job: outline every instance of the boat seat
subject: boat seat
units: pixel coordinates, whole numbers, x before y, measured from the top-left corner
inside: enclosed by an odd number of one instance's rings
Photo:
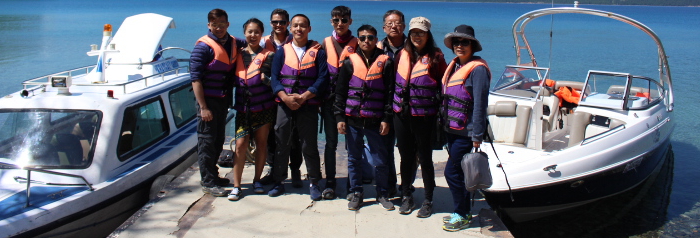
[[[55,149],[58,153],[60,164],[61,166],[67,165],[74,166],[78,166],[83,164],[83,148],[80,141],[79,137],[73,134],[69,134],[55,134],[56,142]]]
[[[553,131],[556,130],[558,125],[557,120],[559,113],[559,98],[556,96],[548,96],[542,97],[543,107],[543,132]]]
[[[562,87],[566,87],[566,86],[570,87],[575,90],[579,92],[582,92],[583,90],[584,84],[583,82],[571,81],[556,81],[554,88],[554,90],[555,92],[559,90]],[[585,94],[590,94],[590,89],[587,88],[585,91]]]
[[[592,122],[594,115],[584,112],[577,112],[579,111],[573,113],[573,118],[572,118],[569,142],[569,147],[577,145],[581,143],[585,139],[605,132],[611,129],[625,124],[625,122],[617,119],[608,119],[605,117],[601,117],[607,119],[605,122],[593,123]]]
[[[525,144],[527,137],[532,107],[521,105],[517,105],[515,101],[499,101],[494,104],[488,106],[487,111],[489,123],[489,133],[491,133],[494,142],[498,142],[518,144]]]

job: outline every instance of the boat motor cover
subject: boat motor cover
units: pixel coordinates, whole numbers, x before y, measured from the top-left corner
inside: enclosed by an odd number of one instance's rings
[[[464,180],[467,191],[473,192],[479,189],[483,189],[491,187],[493,183],[489,165],[488,158],[487,154],[482,151],[478,148],[476,148],[470,153],[465,154],[461,161],[462,169],[464,173]]]

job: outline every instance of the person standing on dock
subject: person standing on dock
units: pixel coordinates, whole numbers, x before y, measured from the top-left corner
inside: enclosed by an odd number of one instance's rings
[[[461,161],[464,155],[471,152],[473,148],[480,148],[487,126],[487,114],[488,98],[491,75],[486,61],[473,53],[483,50],[480,43],[475,37],[474,29],[470,26],[460,25],[455,28],[453,32],[447,34],[443,40],[446,47],[452,49],[456,56],[449,65],[442,79],[443,84],[442,91],[444,96],[441,107],[441,118],[446,132],[449,157],[444,172],[453,200],[454,210],[452,214],[443,218],[444,224],[443,229],[449,231],[457,231],[467,228],[472,217],[470,213],[470,194],[467,190],[464,181],[464,173],[461,166]]]
[[[426,17],[416,17],[410,20],[409,29],[409,38],[398,55],[393,108],[395,113],[394,123],[401,162],[400,166],[402,193],[402,204],[399,210],[399,214],[410,214],[415,206],[411,188],[415,178],[417,167],[417,159],[420,164],[424,184],[425,198],[417,216],[423,219],[432,215],[432,208],[433,192],[436,185],[432,155],[432,135],[435,128],[439,103],[437,99],[440,93],[441,85],[440,81],[446,68],[444,57],[440,50],[436,45],[431,30],[431,22]]]
[[[197,151],[203,192],[215,196],[227,196],[224,187],[229,185],[229,180],[218,176],[217,160],[222,151],[225,140],[225,128],[228,109],[232,102],[232,72],[234,68],[237,55],[237,49],[246,45],[245,41],[237,39],[228,33],[229,22],[227,13],[221,9],[213,9],[208,14],[208,34],[198,40],[192,52],[190,59],[190,72],[193,90],[196,100],[198,127],[197,125],[198,140]]]
[[[260,46],[273,52],[276,52],[282,48],[282,46],[291,42],[293,38],[288,29],[289,23],[289,15],[286,10],[277,8],[272,11],[270,17],[270,24],[272,31],[269,36],[264,36],[260,42]],[[300,169],[303,161],[301,150],[301,146],[298,138],[298,134],[295,129],[293,133],[292,146],[290,153],[290,160],[289,167],[291,171],[292,183],[292,187],[299,188],[303,187]],[[260,179],[261,184],[266,185],[273,184],[274,182],[273,174],[274,164],[274,156],[276,152],[275,134],[275,130],[269,130],[268,139],[268,156],[266,160],[270,168],[264,177]],[[276,109],[275,111],[275,119],[276,117]]]
[[[254,153],[255,159],[255,173],[253,179],[253,191],[259,194],[265,192],[262,183],[259,181],[264,168],[267,151],[267,138],[271,125],[275,119],[276,104],[271,90],[269,76],[274,52],[264,48],[259,45],[264,29],[263,23],[258,18],[252,18],[244,23],[243,30],[248,45],[240,51],[237,57],[234,80],[235,94],[235,101],[234,108],[236,112],[235,124],[236,154],[232,170],[234,187],[228,197],[229,200],[235,201],[240,199],[242,195],[241,182],[247,151],[251,138],[255,140],[256,149]]]
[[[331,18],[330,22],[334,29],[331,36],[325,38],[322,45],[327,54],[327,62],[329,74],[329,87],[324,99],[321,110],[322,123],[326,141],[324,153],[324,165],[326,176],[326,183],[323,192],[324,199],[334,199],[336,196],[335,192],[336,186],[336,153],[338,142],[338,131],[336,127],[336,119],[333,112],[333,104],[335,100],[335,91],[338,74],[342,61],[344,60],[357,49],[358,42],[349,28],[352,24],[351,9],[346,6],[337,6],[331,10]]]
[[[274,187],[268,192],[269,196],[275,197],[285,193],[283,182],[287,177],[286,173],[290,150],[293,130],[297,130],[302,147],[302,151],[307,169],[310,182],[310,198],[315,201],[320,200],[322,196],[318,183],[321,178],[320,161],[316,128],[318,128],[318,112],[321,102],[317,95],[322,95],[324,89],[328,88],[328,71],[326,61],[326,54],[319,43],[308,39],[308,35],[312,28],[308,17],[302,14],[298,14],[292,17],[290,30],[293,36],[293,41],[289,44],[285,44],[282,49],[277,52],[273,60],[271,81],[274,95],[277,95],[278,106],[275,129],[277,148],[273,170],[275,183]]]
[[[361,207],[364,196],[362,177],[362,164],[367,162],[363,155],[364,150],[363,141],[366,136],[371,156],[375,158],[377,202],[386,210],[395,210],[394,205],[389,199],[389,176],[393,176],[388,168],[389,148],[385,147],[385,136],[389,133],[392,116],[391,104],[393,95],[391,91],[395,75],[393,60],[382,50],[377,48],[377,30],[369,25],[362,25],[357,31],[360,50],[350,55],[343,63],[338,76],[334,109],[337,122],[337,132],[345,135],[348,154],[348,168],[351,196],[348,205],[348,210],[357,210]]]

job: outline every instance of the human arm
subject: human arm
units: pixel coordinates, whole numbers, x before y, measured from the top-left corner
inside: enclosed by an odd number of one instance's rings
[[[271,84],[270,79],[271,73],[271,69],[273,62],[274,56],[277,55],[273,52],[270,52],[267,57],[263,63],[260,69],[262,73],[261,77],[264,84],[269,85]]]
[[[395,86],[396,75],[394,63],[393,59],[388,59],[384,67],[383,76],[384,85],[386,90],[385,91],[384,117],[382,121],[390,124],[393,120],[393,113],[394,115],[393,106],[393,101]]]
[[[210,121],[214,118],[211,112],[207,106],[205,99],[204,92],[202,84],[200,80],[194,80],[196,81],[192,81],[192,86],[196,101],[198,103],[200,110],[200,115],[203,121]]]
[[[286,106],[293,110],[299,109],[300,104],[296,103],[294,98],[295,94],[288,95],[284,90],[284,86],[280,83],[280,72],[283,66],[285,60],[284,49],[279,49],[275,54],[273,58],[270,75],[270,81],[273,92],[273,94],[278,96]]]
[[[476,148],[483,141],[483,137],[486,130],[487,124],[486,111],[487,111],[490,82],[490,72],[485,66],[477,66],[471,73],[469,77],[472,87],[472,91],[471,93],[474,99],[472,118],[472,140]]]
[[[337,122],[345,122],[346,118],[345,111],[348,95],[349,87],[349,82],[352,76],[353,72],[353,67],[352,63],[348,58],[343,62],[343,66],[339,70],[339,72],[336,85],[334,102],[333,111]]]

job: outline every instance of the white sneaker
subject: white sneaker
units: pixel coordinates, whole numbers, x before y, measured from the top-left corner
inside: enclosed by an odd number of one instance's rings
[[[241,189],[238,187],[234,187],[232,191],[230,193],[227,198],[231,201],[236,201],[240,199],[241,195]]]

